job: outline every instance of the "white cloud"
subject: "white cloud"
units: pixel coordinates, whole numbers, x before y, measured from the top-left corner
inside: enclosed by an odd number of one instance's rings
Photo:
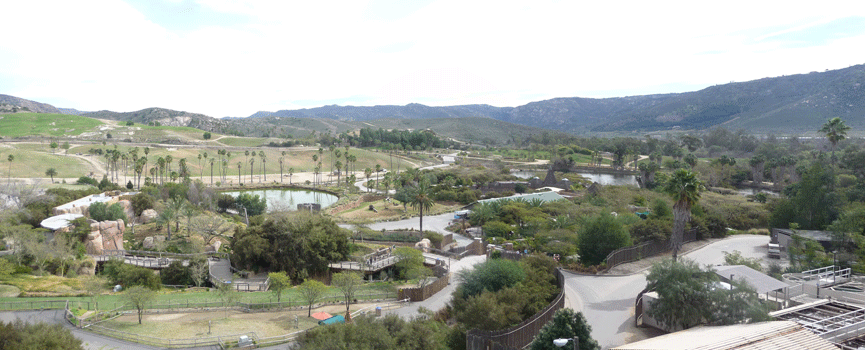
[[[142,12],[118,0],[102,0],[83,2],[13,2],[4,5],[4,12],[17,14],[4,17],[0,29],[8,34],[0,44],[0,92],[82,110],[101,109],[127,111],[156,106],[220,116],[246,116],[258,110],[312,107],[331,101],[357,105],[423,103],[433,105],[484,103],[500,106],[513,106],[544,98],[573,96],[594,97],[618,96],[629,91],[661,93],[674,86],[691,87],[843,67],[860,63],[863,34],[829,40],[814,46],[790,47],[772,39],[784,34],[815,31],[818,25],[846,16],[865,16],[861,2],[810,3],[736,1],[708,5],[698,2],[632,2],[512,1],[474,2],[442,0],[402,6],[364,1],[318,2],[282,1],[170,1],[170,5],[197,9],[188,11]],[[176,30],[165,22],[189,22],[188,28]],[[227,15],[236,20],[226,25],[212,19]]]

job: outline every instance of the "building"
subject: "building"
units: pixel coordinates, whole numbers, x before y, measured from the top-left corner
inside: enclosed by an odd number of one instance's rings
[[[616,350],[688,350],[692,349],[709,350],[764,350],[797,349],[822,350],[838,349],[838,347],[820,337],[792,321],[771,321],[752,324],[741,324],[725,326],[701,326],[640,341],[612,348]]]

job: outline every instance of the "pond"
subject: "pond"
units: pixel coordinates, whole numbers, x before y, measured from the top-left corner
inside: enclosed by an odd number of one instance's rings
[[[297,211],[297,204],[306,203],[315,203],[320,204],[322,208],[328,207],[337,201],[338,197],[329,193],[300,189],[266,189],[262,190],[254,190],[221,192],[235,197],[242,193],[247,193],[265,198],[267,201],[267,207],[269,212],[285,210]]]
[[[634,175],[607,174],[599,173],[577,173],[592,182],[597,182],[601,185],[624,185],[639,186]],[[521,171],[515,171],[510,174],[522,179],[530,179],[533,177],[538,176],[543,180],[543,172]]]

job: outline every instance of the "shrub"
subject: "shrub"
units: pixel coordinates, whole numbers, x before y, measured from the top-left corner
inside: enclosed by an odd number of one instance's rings
[[[630,246],[632,242],[630,235],[626,232],[622,224],[609,214],[603,213],[589,220],[579,233],[579,245],[580,258],[582,262],[595,265],[603,262],[607,255],[611,252],[622,247]]]
[[[248,216],[254,216],[263,214],[266,210],[267,206],[266,202],[266,198],[262,198],[258,195],[254,195],[247,193],[242,193],[238,195],[235,201],[236,205],[241,208],[245,208]]]
[[[503,222],[499,221],[492,221],[483,225],[483,231],[485,236],[490,237],[508,237],[509,232],[513,231],[513,227]]]
[[[119,203],[115,203],[108,206],[102,202],[97,202],[90,205],[88,212],[91,218],[96,221],[113,221],[122,219],[122,220],[126,221],[127,219],[122,207]]]
[[[191,277],[190,268],[183,265],[181,261],[176,260],[160,271],[160,276],[162,284],[171,285],[194,285]]]
[[[136,216],[140,216],[144,210],[153,209],[155,204],[154,198],[144,192],[141,192],[137,194],[123,199],[129,199],[133,207],[133,211]]]
[[[99,182],[95,179],[85,176],[81,176],[76,182],[76,184],[85,185],[99,186]]]
[[[160,278],[151,270],[127,264],[119,260],[111,260],[104,264],[102,273],[106,275],[113,284],[119,284],[127,288],[138,285],[146,287],[153,290],[157,290],[161,288]]]

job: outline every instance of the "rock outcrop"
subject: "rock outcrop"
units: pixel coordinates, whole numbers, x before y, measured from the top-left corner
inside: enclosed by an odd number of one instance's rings
[[[91,220],[91,232],[88,236],[85,245],[88,254],[98,255],[102,255],[104,250],[123,250],[123,233],[125,229],[125,224],[123,220],[96,222]]]
[[[144,224],[150,223],[156,220],[158,216],[158,214],[155,210],[151,209],[146,209],[148,210],[144,210],[139,218],[139,223]]]

